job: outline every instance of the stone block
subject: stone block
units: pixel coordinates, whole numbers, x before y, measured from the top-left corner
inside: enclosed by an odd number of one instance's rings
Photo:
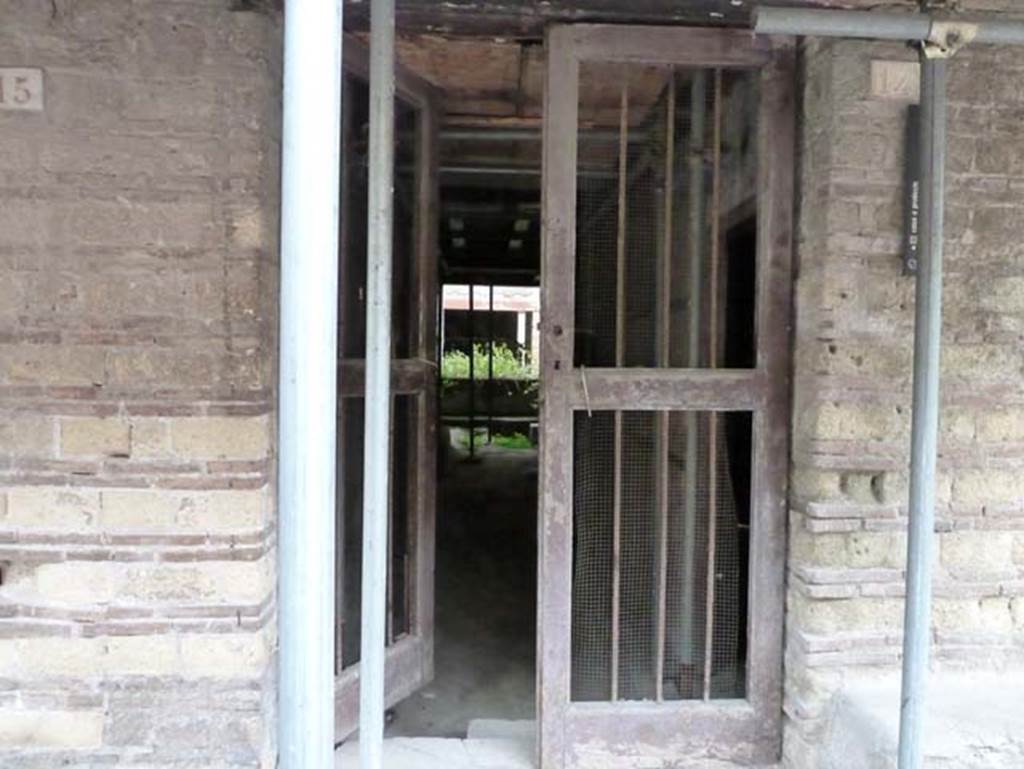
[[[862,597],[846,599],[824,600],[790,596],[790,607],[793,621],[805,632],[815,634],[833,634],[851,632],[885,631],[900,627],[903,614],[903,601],[893,598]]]
[[[51,386],[86,386],[101,385],[107,380],[103,355],[96,350],[85,347],[58,346],[47,344],[29,345],[0,345],[0,383]]]
[[[196,677],[205,677],[226,679],[262,676],[270,660],[270,651],[267,638],[264,632],[250,634],[228,634],[210,635],[189,634],[181,636],[181,653],[183,658],[189,662],[190,675]]]
[[[989,635],[994,641],[997,636],[1005,636],[1013,631],[1013,617],[1011,613],[1010,599],[1006,597],[976,598],[949,598],[937,597],[933,603],[932,623],[938,633],[959,634]]]
[[[179,457],[193,459],[261,459],[269,454],[269,423],[265,417],[203,417],[199,418],[178,418],[170,420],[170,427],[173,450]]]
[[[1024,443],[1024,407],[1012,408],[1003,407],[983,410],[977,414],[978,440],[984,443]]]
[[[130,420],[131,428],[131,454],[133,459],[167,459],[173,456],[169,428],[163,419],[135,418]]]
[[[803,466],[794,463],[790,473],[790,490],[795,497],[807,500],[830,500],[841,496],[840,481],[840,473],[836,471]]]
[[[266,518],[265,512],[268,502],[265,489],[241,489],[198,491],[182,491],[158,489],[103,490],[101,497],[101,526],[105,531],[151,530],[181,533],[216,533],[247,532],[261,528]]]
[[[95,526],[99,518],[100,500],[99,494],[96,490],[37,486],[10,487],[7,491],[7,506],[6,515],[0,523],[7,528],[77,531]]]
[[[154,676],[187,675],[188,660],[180,655],[179,640],[175,635],[119,636],[102,639],[103,656],[102,661],[102,670],[109,675],[137,675]]]
[[[118,604],[160,606],[167,605],[251,605],[260,603],[273,590],[274,580],[271,563],[267,559],[255,561],[203,561],[195,563],[168,563],[152,562],[127,564],[113,561],[69,561],[39,564],[35,570],[34,585],[39,597],[50,602],[76,606]]]
[[[101,508],[100,527],[106,531],[140,530],[175,530],[177,522],[177,515],[182,503],[182,494],[170,491],[143,489],[113,489],[101,491]]]
[[[940,561],[944,569],[955,579],[976,582],[992,581],[1014,576],[1016,571],[1013,561],[1014,534],[1010,532],[984,530],[982,531],[959,531],[943,533],[940,537]]]
[[[904,441],[909,435],[909,413],[900,407],[846,402],[827,401],[816,404],[801,416],[799,424],[802,430],[822,440],[844,440],[886,442]]]
[[[0,708],[0,747],[11,746],[26,748],[47,748],[80,749],[101,746],[105,719],[103,711],[89,710],[61,711],[57,710],[38,710],[14,708]]]
[[[0,417],[0,452],[21,458],[50,458],[56,455],[55,420],[49,416],[25,413],[16,413]]]
[[[262,489],[253,490],[227,490],[185,495],[179,508],[177,520],[180,529],[222,533],[259,529],[267,522],[269,501],[267,491]]]
[[[61,437],[61,454],[66,457],[84,456],[129,457],[131,449],[131,427],[128,422],[115,418],[62,418],[60,427]]]
[[[952,502],[959,507],[983,510],[990,507],[998,509],[1016,506],[1024,506],[1024,474],[1007,470],[991,469],[961,468],[954,477],[952,485]]]
[[[0,676],[17,680],[46,679],[64,677],[78,678],[84,681],[93,679],[102,673],[101,663],[102,645],[98,639],[84,638],[35,637],[31,638],[0,638]]]

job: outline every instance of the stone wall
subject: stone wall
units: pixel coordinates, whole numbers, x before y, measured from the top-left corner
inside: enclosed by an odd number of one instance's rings
[[[274,603],[273,389],[280,70],[280,20],[266,13],[231,12],[228,0],[55,0],[51,3],[0,0],[0,48],[5,66],[40,67],[45,73],[45,111],[0,113],[0,712],[0,765],[13,768],[71,764],[230,767],[272,766]]]
[[[791,767],[820,767],[817,745],[826,738],[835,695],[853,681],[898,669],[902,626],[914,293],[913,279],[901,276],[903,132],[907,103],[894,88],[872,89],[872,62],[916,60],[905,46],[846,42],[807,43],[803,49],[800,230],[796,290],[795,376],[786,669],[786,754]],[[1024,282],[1024,134],[1024,52],[978,48],[962,53],[951,65],[946,297],[938,499],[938,538],[933,629],[936,669],[1019,667],[1024,649]]]

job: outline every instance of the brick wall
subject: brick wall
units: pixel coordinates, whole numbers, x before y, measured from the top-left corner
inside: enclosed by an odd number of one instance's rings
[[[808,43],[804,49],[799,273],[796,285],[795,389],[787,630],[786,752],[792,767],[817,767],[816,746],[827,727],[833,695],[854,677],[869,676],[898,667],[902,625],[914,292],[913,280],[901,276],[903,124],[907,101],[872,96],[871,62],[915,59],[906,47],[855,42]],[[960,55],[951,66],[946,299],[938,501],[938,539],[933,633],[937,668],[1020,666],[1024,644],[1024,264],[1024,135],[1024,52],[978,48]]]
[[[230,2],[171,0],[26,2],[1,0],[0,64],[44,69],[47,108],[41,113],[0,112],[0,721],[0,766],[43,767],[70,764],[272,766],[274,605],[273,394],[280,20],[264,13],[229,12]]]

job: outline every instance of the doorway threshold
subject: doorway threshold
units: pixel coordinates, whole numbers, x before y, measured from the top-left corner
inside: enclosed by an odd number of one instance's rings
[[[406,737],[388,738],[384,740],[383,755],[383,769],[535,769],[535,723],[531,721],[505,721],[482,719],[470,723],[466,738]],[[337,769],[357,769],[359,765],[359,748],[357,739],[340,746],[335,754]]]

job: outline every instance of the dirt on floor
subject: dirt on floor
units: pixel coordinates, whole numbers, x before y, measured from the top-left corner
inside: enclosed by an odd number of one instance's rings
[[[537,451],[485,447],[478,449],[474,462],[461,453],[451,455],[440,483],[437,518],[435,681],[394,708],[386,736],[464,737],[472,719],[530,719],[534,718],[537,500]]]

